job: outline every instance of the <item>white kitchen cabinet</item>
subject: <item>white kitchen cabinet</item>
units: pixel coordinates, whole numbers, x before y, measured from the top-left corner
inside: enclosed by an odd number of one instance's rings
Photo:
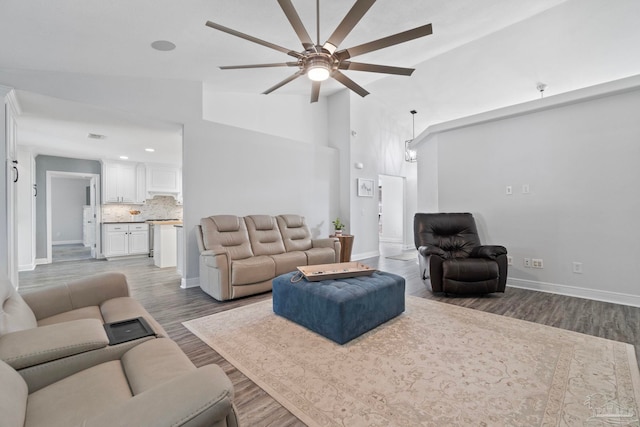
[[[103,224],[103,253],[106,258],[113,257],[144,254],[149,254],[149,235],[148,224],[144,223],[121,223],[117,224]]]
[[[152,164],[146,164],[146,191],[149,198],[151,198],[156,195],[170,195],[177,199],[182,190],[181,175],[181,169],[178,167],[170,165]]]
[[[103,172],[102,176],[103,186],[103,203],[139,203],[137,179],[138,173],[136,163],[103,161]]]

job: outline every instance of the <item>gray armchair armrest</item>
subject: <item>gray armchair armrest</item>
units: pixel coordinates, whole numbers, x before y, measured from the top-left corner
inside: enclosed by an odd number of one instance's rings
[[[102,323],[96,319],[82,319],[9,333],[0,337],[0,358],[16,370],[37,365],[81,353],[106,347],[109,341]]]
[[[105,273],[62,284],[57,286],[49,287],[22,295],[23,298],[32,310],[38,320],[76,309],[89,306],[98,306],[110,299],[129,296],[129,288],[125,276],[120,273]]]
[[[429,245],[425,245],[427,246],[419,246],[418,251],[422,256],[426,257],[432,255],[436,255],[441,257],[444,258],[446,257],[446,253],[440,248],[435,246]]]
[[[475,258],[484,258],[491,259],[495,260],[498,256],[507,254],[507,250],[504,246],[494,245],[483,245],[474,248],[470,253],[470,257]]]
[[[230,381],[218,365],[207,365],[141,393],[106,412],[86,420],[82,423],[82,427],[118,427],[141,426],[167,427],[189,425],[220,425],[237,426],[237,418],[232,404],[233,394],[233,387]],[[217,423],[226,419],[226,423]]]

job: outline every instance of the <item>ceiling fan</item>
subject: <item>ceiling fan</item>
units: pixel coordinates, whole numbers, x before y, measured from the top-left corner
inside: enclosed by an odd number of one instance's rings
[[[331,77],[359,95],[363,97],[370,93],[340,71],[351,70],[410,76],[415,69],[349,61],[350,58],[432,34],[432,25],[428,24],[409,30],[346,49],[337,50],[340,44],[353,29],[376,0],[357,0],[345,17],[324,44],[320,45],[319,18],[319,0],[316,3],[317,44],[313,42],[294,7],[291,0],[277,0],[305,49],[300,52],[271,43],[207,20],[206,25],[215,29],[284,53],[295,58],[296,61],[277,63],[225,66],[220,66],[221,70],[278,67],[298,67],[297,72],[263,92],[263,94],[268,94],[305,74],[312,80],[311,102],[317,102],[319,97],[321,82]]]

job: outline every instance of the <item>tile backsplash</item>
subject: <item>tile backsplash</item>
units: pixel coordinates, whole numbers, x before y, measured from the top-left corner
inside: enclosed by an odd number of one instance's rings
[[[157,196],[152,199],[148,199],[144,205],[114,204],[108,204],[102,205],[102,222],[115,222],[142,221],[154,219],[183,219],[183,206],[177,205],[175,199],[170,196]],[[141,213],[134,217],[128,212],[131,210],[137,210]]]

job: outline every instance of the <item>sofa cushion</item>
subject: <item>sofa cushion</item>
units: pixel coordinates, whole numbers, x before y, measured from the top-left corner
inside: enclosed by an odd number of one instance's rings
[[[2,427],[23,427],[26,411],[26,407],[28,391],[26,382],[22,378],[17,372],[4,362],[0,360],[0,410]]]
[[[171,380],[196,369],[192,362],[189,359],[180,349],[176,343],[168,339],[156,339],[135,347],[123,355],[122,360],[122,365],[132,391],[134,395],[136,395],[153,388],[167,381]]]
[[[83,319],[96,319],[103,323],[104,321],[99,306],[90,306],[69,311],[56,315],[45,318],[38,321],[38,326],[42,326],[65,322],[68,321]]]
[[[278,225],[282,234],[284,244],[287,252],[300,251],[305,251],[312,248],[311,235],[308,228],[305,223],[304,217],[297,215],[279,215],[277,218]]]
[[[245,217],[245,221],[252,249],[254,255],[266,255],[281,254],[285,252],[283,240],[275,218],[267,215],[253,215]]]
[[[230,215],[219,215],[201,219],[201,225],[203,241],[204,245],[207,250],[219,251],[223,250],[227,252],[231,260],[248,258],[254,255],[252,251],[244,219]]]
[[[257,283],[263,281],[269,280],[275,277],[275,261],[271,258],[267,256],[256,256],[249,258],[240,260],[236,260],[231,263],[231,285],[244,285]]]
[[[277,276],[286,273],[290,272],[295,271],[297,266],[303,266],[307,265],[307,255],[303,252],[297,251],[295,252],[289,252],[270,256],[275,262],[276,267],[275,274]]]
[[[18,293],[9,280],[4,279],[0,279],[0,335],[21,330],[33,328],[37,326],[36,318],[33,312]]]
[[[132,395],[125,375],[120,360],[101,364],[80,372],[37,391],[28,396],[27,405],[25,427],[35,426],[64,427],[79,425],[85,418],[109,409],[130,399]]]

